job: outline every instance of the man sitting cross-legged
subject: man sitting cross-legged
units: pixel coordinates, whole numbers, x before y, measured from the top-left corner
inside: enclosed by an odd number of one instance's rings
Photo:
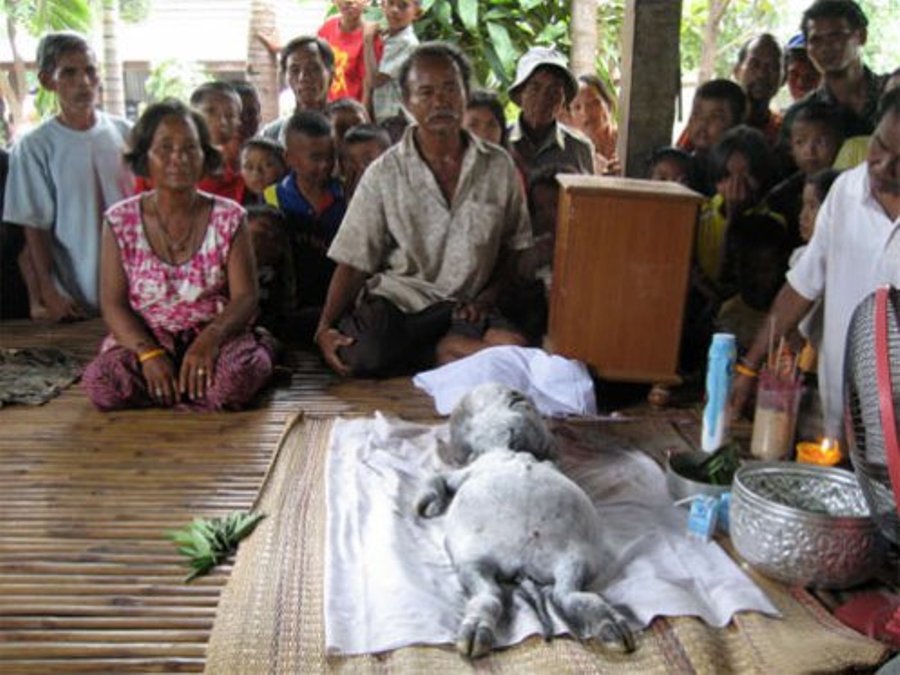
[[[514,164],[506,151],[479,140],[461,129],[470,69],[467,59],[453,47],[439,42],[420,45],[401,70],[399,78],[404,104],[417,123],[406,131],[400,143],[377,159],[362,177],[328,255],[337,262],[315,338],[331,368],[344,375],[386,375],[425,365],[433,361],[446,362],[495,344],[525,344],[525,338],[494,309],[497,297],[516,266],[518,252],[531,247],[531,232],[523,192]]]

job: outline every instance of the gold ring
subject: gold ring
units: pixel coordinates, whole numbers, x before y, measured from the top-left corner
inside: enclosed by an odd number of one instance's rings
[[[163,395],[163,391],[162,388],[157,388],[154,390],[157,397],[161,397]]]
[[[199,375],[203,375],[206,373],[206,369],[203,367],[198,367],[197,370],[197,374]]]

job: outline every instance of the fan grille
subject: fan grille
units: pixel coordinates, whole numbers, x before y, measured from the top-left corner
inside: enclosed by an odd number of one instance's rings
[[[845,364],[845,420],[850,456],[874,519],[885,536],[895,544],[900,544],[900,518],[891,487],[887,464],[876,373],[875,333],[874,329],[875,297],[874,293],[865,298],[857,307],[852,318],[848,334]],[[891,288],[888,305],[888,344],[894,409],[900,413],[900,331],[897,309],[900,291]]]

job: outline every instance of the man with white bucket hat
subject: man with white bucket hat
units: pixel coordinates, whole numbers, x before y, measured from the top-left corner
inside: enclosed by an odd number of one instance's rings
[[[569,69],[566,56],[551,47],[533,47],[521,57],[517,65],[516,79],[509,91],[510,99],[521,108],[521,115],[511,128],[510,143],[515,159],[525,172],[529,173],[542,166],[553,164],[566,164],[574,166],[582,173],[594,173],[594,148],[590,141],[578,132],[560,123],[557,119],[560,112],[571,102],[578,90],[577,81]]]

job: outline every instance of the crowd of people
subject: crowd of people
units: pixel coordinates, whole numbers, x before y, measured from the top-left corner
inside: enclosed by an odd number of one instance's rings
[[[560,173],[618,174],[616,96],[596,74],[575,74],[558,49],[534,46],[519,59],[514,82],[505,94],[471,87],[470,65],[460,50],[446,43],[418,43],[413,24],[423,11],[417,0],[383,0],[384,28],[363,20],[364,0],[336,0],[337,14],[314,36],[299,36],[280,47],[280,70],[294,97],[294,112],[261,126],[257,95],[248,83],[208,82],[195,89],[188,102],[169,100],[149,105],[135,125],[97,109],[99,82],[95,56],[81,35],[54,32],[41,38],[36,59],[40,85],[57,96],[60,112],[14,144],[10,158],[0,153],[0,177],[4,177],[2,315],[73,321],[102,313],[110,332],[83,379],[93,402],[101,409],[158,405],[220,409],[245,407],[268,381],[282,341],[316,347],[330,367],[344,375],[384,376],[451,361],[492,345],[540,345],[546,326]],[[827,413],[834,417],[843,335],[853,304],[878,281],[900,282],[900,258],[892,237],[899,218],[900,74],[874,75],[860,60],[868,21],[854,0],[815,0],[803,15],[801,32],[783,47],[769,33],[752,37],[740,49],[732,80],[714,79],[697,88],[686,130],[672,147],[658,148],[648,160],[645,178],[683,183],[707,197],[699,221],[683,343],[683,368],[697,368],[714,330],[735,332],[745,358],[735,397],[740,404],[762,359],[768,312],[775,312],[777,332],[821,347]],[[785,83],[793,102],[785,111],[774,110],[772,101]],[[858,232],[864,206],[879,237]],[[509,124],[502,100],[507,96],[520,110]],[[857,269],[864,259],[879,262],[868,276]]]

